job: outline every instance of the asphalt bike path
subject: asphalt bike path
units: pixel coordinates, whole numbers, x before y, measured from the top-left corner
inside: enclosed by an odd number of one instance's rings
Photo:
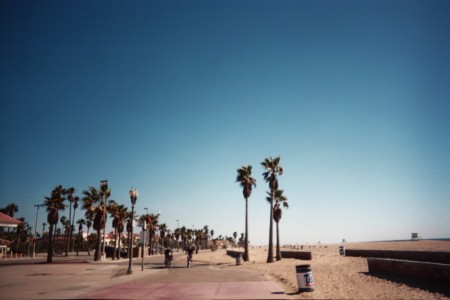
[[[176,254],[172,263],[172,267],[168,269],[164,267],[164,256],[145,257],[144,271],[141,270],[141,259],[136,257],[133,261],[133,271],[132,275],[127,275],[128,265],[128,260],[85,263],[92,257],[56,258],[53,264],[35,263],[8,265],[0,265],[0,299],[281,299],[292,298],[296,296],[284,293],[283,288],[260,273],[245,270],[238,266],[227,267],[207,264],[196,260],[195,254],[191,268],[187,268],[185,254]]]
[[[279,285],[267,279],[264,275],[251,271],[243,270],[238,267],[234,268],[227,268],[196,262],[194,257],[192,266],[187,268],[186,255],[176,255],[171,267],[165,269],[162,256],[146,264],[144,270],[145,275],[141,275],[134,280],[105,287],[76,297],[80,299],[286,299],[287,296]],[[140,266],[134,265],[134,273],[142,272]]]

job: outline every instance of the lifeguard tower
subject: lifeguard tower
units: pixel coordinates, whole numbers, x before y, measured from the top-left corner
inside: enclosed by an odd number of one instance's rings
[[[414,241],[419,241],[421,239],[418,234],[419,233],[411,233],[411,240]]]

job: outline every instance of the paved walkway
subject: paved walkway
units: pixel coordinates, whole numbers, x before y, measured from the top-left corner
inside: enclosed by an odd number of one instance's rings
[[[125,275],[128,268],[127,260],[89,263],[83,263],[88,257],[75,257],[58,260],[53,264],[36,264],[4,265],[0,266],[0,299],[157,299],[280,299],[293,298],[285,293],[280,285],[267,279],[264,275],[243,269],[238,266],[231,268],[225,268],[204,264],[194,261],[192,268],[186,268],[183,254],[174,260],[172,268],[168,269],[163,267],[163,256],[149,257],[145,259],[145,268],[141,272],[141,259],[134,259],[133,275]]]

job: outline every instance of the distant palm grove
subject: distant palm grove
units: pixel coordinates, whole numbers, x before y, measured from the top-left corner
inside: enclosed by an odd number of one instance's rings
[[[159,222],[159,213],[148,213],[137,216],[135,213],[133,223],[131,217],[131,212],[128,207],[111,199],[111,191],[107,181],[102,181],[99,188],[89,187],[81,193],[82,197],[75,196],[76,190],[72,187],[67,188],[59,185],[54,188],[48,197],[44,197],[44,203],[36,206],[38,210],[40,206],[45,207],[47,214],[47,222],[42,223],[42,230],[35,229],[36,239],[31,226],[22,218],[18,219],[22,222],[14,229],[0,230],[0,238],[10,243],[9,251],[16,254],[29,255],[35,251],[47,253],[47,262],[52,263],[54,255],[63,255],[67,256],[69,252],[76,252],[77,256],[80,251],[92,253],[95,261],[102,259],[102,254],[108,255],[113,260],[127,257],[130,239],[134,249],[139,243],[139,233],[130,236],[132,224],[146,230],[149,237],[147,242],[149,255],[162,252],[162,248],[184,248],[195,245],[197,249],[210,248],[214,251],[218,246],[226,244],[243,246],[243,235],[237,242],[237,231],[230,237],[220,235],[214,239],[214,231],[206,225],[200,229],[188,228],[181,226],[172,230],[165,224]],[[0,211],[13,218],[19,209],[16,204],[10,203]],[[113,233],[107,234],[106,229],[107,222],[111,222]],[[82,218],[76,215],[80,203],[83,211]],[[110,237],[109,242],[104,240],[106,235]],[[68,211],[68,216],[60,214]]]
[[[36,228],[32,231],[33,227],[23,218],[19,218],[20,222],[15,229],[5,228],[0,229],[0,238],[9,245],[9,252],[33,256],[37,253],[45,252],[47,256],[47,262],[51,263],[55,255],[67,255],[71,252],[85,252],[92,253],[95,261],[103,259],[107,256],[114,260],[130,256],[129,246],[131,241],[131,247],[136,248],[139,243],[140,235],[135,233],[131,236],[132,224],[148,232],[148,254],[152,255],[168,247],[177,249],[195,245],[197,249],[204,249],[209,248],[214,251],[217,247],[230,245],[244,247],[244,260],[249,261],[248,204],[252,191],[256,186],[256,179],[252,177],[252,165],[247,165],[237,169],[236,182],[240,183],[245,201],[245,233],[241,233],[239,240],[236,230],[231,236],[219,236],[214,239],[214,231],[206,225],[201,229],[187,228],[183,226],[172,230],[165,224],[159,222],[159,213],[148,213],[134,216],[132,221],[132,213],[125,204],[120,204],[111,198],[111,190],[107,181],[101,181],[99,188],[90,186],[77,197],[75,187],[56,186],[44,200],[43,204],[35,205],[39,214],[39,207],[45,207],[47,215],[46,222],[42,223],[42,227],[38,228],[36,215]],[[273,243],[273,220],[276,224],[276,260],[281,260],[279,226],[282,214],[281,206],[288,208],[287,198],[278,185],[278,177],[283,174],[284,170],[280,165],[280,157],[268,157],[261,164],[264,171],[262,175],[268,187],[266,200],[270,207],[269,216],[269,238],[267,263],[274,262]],[[13,202],[0,209],[3,214],[13,218],[19,210],[18,206]],[[106,228],[109,221],[112,226],[113,232],[106,234]],[[76,212],[80,205],[82,212]],[[67,211],[68,215],[61,214]]]

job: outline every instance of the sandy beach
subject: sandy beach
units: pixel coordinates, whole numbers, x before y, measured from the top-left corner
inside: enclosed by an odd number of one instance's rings
[[[202,261],[231,268],[241,268],[258,271],[277,281],[285,288],[285,292],[294,294],[290,297],[297,299],[305,299],[309,298],[316,299],[450,299],[445,294],[426,290],[426,286],[420,288],[374,276],[368,274],[368,266],[365,258],[339,256],[339,244],[306,246],[303,250],[312,252],[313,259],[309,261],[290,259],[285,259],[267,265],[267,248],[263,247],[250,249],[250,261],[236,267],[236,259],[226,255],[226,250],[218,250],[214,252],[204,252],[194,256],[196,261]],[[436,241],[423,240],[419,241],[387,242],[345,243],[346,249],[367,249],[400,250],[443,251],[450,251],[450,241]],[[296,277],[295,266],[301,264],[311,264],[315,285],[315,291],[306,293],[296,294],[298,286]]]

